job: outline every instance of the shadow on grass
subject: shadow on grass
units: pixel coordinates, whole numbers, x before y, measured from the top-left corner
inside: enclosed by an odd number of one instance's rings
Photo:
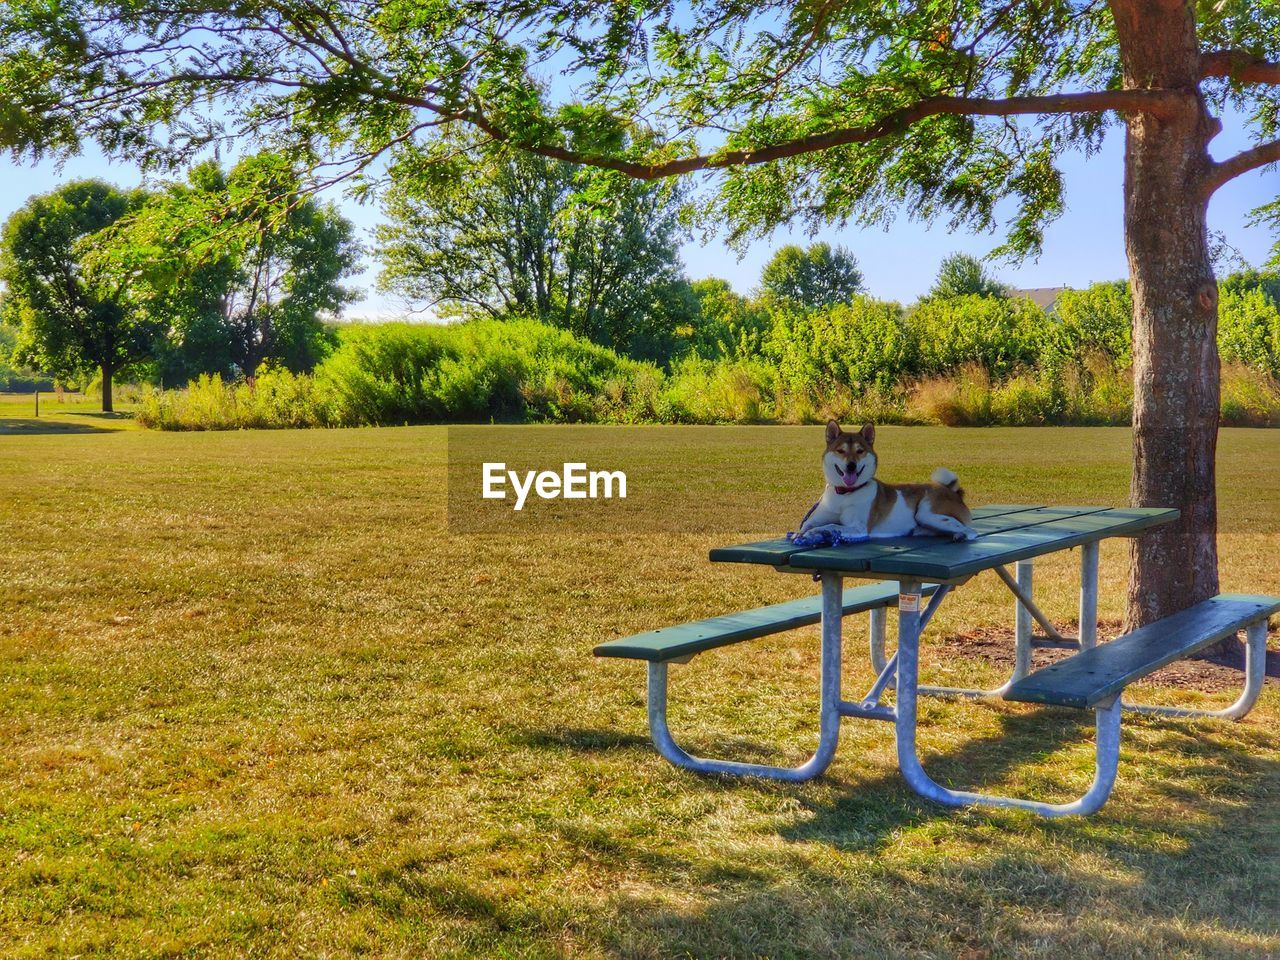
[[[550,730],[528,730],[515,732],[508,739],[513,744],[537,749],[570,750],[577,752],[600,752],[628,748],[652,748],[651,740],[646,736],[620,732],[587,728],[558,727]]]
[[[1022,812],[948,809],[929,803],[910,791],[894,766],[866,778],[829,776],[807,786],[678,774],[689,794],[733,795],[735,808],[785,794],[796,801],[776,814],[786,823],[764,829],[756,841],[716,845],[711,824],[704,839],[684,837],[690,826],[673,826],[668,837],[563,822],[555,833],[584,859],[631,882],[612,898],[604,951],[617,955],[757,957],[874,956],[1054,956],[1257,956],[1280,946],[1280,814],[1272,798],[1280,781],[1280,764],[1266,755],[1270,741],[1265,730],[1159,719],[1126,718],[1126,730],[1140,729],[1157,743],[1141,754],[1145,790],[1158,794],[1160,814],[1124,805],[1124,786],[1137,778],[1133,756],[1120,762],[1120,793],[1097,817],[1044,820]],[[1016,766],[1093,738],[1092,717],[1057,709],[1001,715],[999,731],[926,758],[926,768],[941,784],[984,790]],[[607,734],[575,730],[537,732],[527,742],[555,749],[594,744],[624,745]],[[1064,798],[1061,783],[1033,782],[1026,790]],[[843,768],[857,759],[845,744]]]
[[[1244,644],[1237,641],[1229,646],[1227,653],[1202,657],[1204,661],[1232,669],[1240,673],[1242,684],[1243,680],[1246,658],[1246,648]],[[1265,654],[1264,665],[1264,675],[1268,678],[1280,679],[1280,650],[1268,649]],[[1277,630],[1269,632],[1268,643],[1273,643],[1277,636]]]
[[[49,435],[86,434],[112,432],[111,428],[89,423],[62,421],[46,418],[0,418],[0,435]],[[85,414],[77,414],[77,416],[90,416]]]

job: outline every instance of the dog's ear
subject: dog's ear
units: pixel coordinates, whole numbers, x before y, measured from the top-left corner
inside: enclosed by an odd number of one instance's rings
[[[825,436],[826,443],[830,443],[840,434],[841,430],[840,424],[834,419],[829,419],[826,425]]]
[[[871,423],[865,424],[860,432],[865,441],[869,444],[874,444],[875,434],[875,426]]]

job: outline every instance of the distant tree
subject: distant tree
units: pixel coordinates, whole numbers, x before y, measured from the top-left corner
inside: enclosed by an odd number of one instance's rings
[[[991,276],[980,259],[958,252],[942,259],[933,287],[926,296],[930,298],[949,298],[974,295],[1003,297],[1009,295],[1009,288]]]
[[[670,348],[672,313],[680,314],[685,292],[677,247],[682,233],[672,192],[668,186],[635,183],[615,174],[591,171],[542,157],[490,149],[476,164],[461,156],[447,163],[431,162],[415,150],[399,153],[383,207],[388,221],[378,229],[381,288],[405,295],[427,306],[462,312],[480,311],[496,317],[529,316],[569,330],[601,344],[650,359]]]
[[[697,355],[707,359],[730,358],[749,356],[759,353],[771,324],[769,312],[762,304],[736,293],[726,280],[712,277],[693,281],[691,291],[697,302],[697,314],[688,334],[692,349]]]
[[[113,377],[125,367],[151,357],[163,325],[130,305],[127,289],[132,276],[102,269],[92,256],[94,241],[103,231],[142,203],[145,195],[137,191],[123,192],[98,179],[73,182],[47,194],[33,197],[7,220],[0,243],[0,276],[8,290],[3,306],[3,321],[18,332],[13,358],[63,381],[100,371],[102,383],[102,410],[113,411]]]
[[[276,361],[294,371],[308,370],[323,356],[331,339],[323,316],[339,312],[355,295],[339,282],[354,272],[359,254],[351,225],[332,206],[301,195],[294,169],[281,157],[268,153],[247,157],[226,174],[213,162],[194,167],[186,184],[178,183],[150,200],[113,234],[100,251],[101,259],[119,273],[138,277],[133,287],[141,309],[166,327],[169,339],[159,358],[161,377],[168,382],[183,381],[199,373],[240,373],[250,378],[264,361]]]
[[[763,292],[772,298],[804,308],[815,309],[839,303],[847,303],[863,289],[863,275],[853,254],[841,246],[833,248],[823,241],[805,248],[790,244],[779,249],[763,269],[761,280]]]

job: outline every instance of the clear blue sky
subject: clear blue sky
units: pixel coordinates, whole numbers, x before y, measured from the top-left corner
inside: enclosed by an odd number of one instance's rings
[[[1122,132],[1113,130],[1102,150],[1088,159],[1076,154],[1064,158],[1068,207],[1064,216],[1048,229],[1043,256],[1016,266],[997,264],[992,268],[1003,281],[1017,287],[1084,286],[1094,281],[1121,278],[1127,274],[1122,235]],[[908,303],[928,288],[942,257],[959,250],[982,256],[999,243],[998,237],[958,233],[910,221],[905,215],[889,229],[833,228],[820,232],[817,238],[849,247],[859,259],[871,294]],[[1250,210],[1280,193],[1280,174],[1273,169],[1249,174],[1230,183],[1214,197],[1209,222],[1255,267],[1266,261],[1273,238],[1267,229],[1246,226]],[[110,164],[97,152],[87,152],[59,168],[52,163],[12,168],[0,183],[0,221],[34,193],[45,192],[67,180],[96,176],[121,185],[140,183],[139,171],[126,164]],[[756,242],[741,260],[721,242],[685,245],[682,254],[690,277],[720,276],[744,294],[756,285],[762,266],[776,248],[789,242],[809,242],[804,234],[779,230],[765,240]],[[365,272],[352,283],[363,290],[364,298],[347,312],[350,318],[379,319],[406,313],[406,303],[375,292],[376,265],[367,261]],[[365,239],[380,217],[375,204],[361,206],[335,193],[334,197]],[[1226,116],[1225,129],[1212,146],[1218,160],[1248,145],[1240,123]]]

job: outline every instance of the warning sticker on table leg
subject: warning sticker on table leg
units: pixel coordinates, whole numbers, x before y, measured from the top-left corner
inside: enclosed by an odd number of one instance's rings
[[[920,599],[920,594],[914,593],[904,593],[899,595],[899,610],[905,612],[918,612]]]

